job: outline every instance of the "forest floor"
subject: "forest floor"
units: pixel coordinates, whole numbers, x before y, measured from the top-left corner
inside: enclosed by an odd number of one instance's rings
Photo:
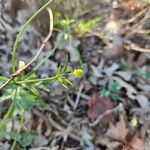
[[[64,31],[68,30],[65,41],[60,42],[55,53],[38,71],[38,77],[47,77],[53,75],[57,70],[59,66],[64,64],[66,56],[68,56],[71,68],[78,68],[81,64],[84,65],[84,76],[76,79],[70,78],[72,85],[67,88],[65,88],[57,83],[48,86],[49,91],[39,90],[46,105],[44,108],[35,107],[25,115],[25,121],[22,129],[30,134],[28,139],[30,142],[25,149],[18,142],[16,150],[28,149],[31,150],[122,150],[149,150],[150,146],[150,52],[150,23],[150,2],[142,0],[129,1],[121,0],[95,0],[91,1],[89,0],[65,1],[61,3],[59,0],[55,0],[50,6],[54,14],[54,28],[52,36],[46,45],[43,52],[40,56],[39,61],[58,43]],[[2,13],[4,19],[9,21],[5,23],[0,21],[0,75],[10,77],[12,47],[17,33],[22,25],[30,15],[42,5],[43,1],[39,0],[23,1],[18,4],[13,4],[6,0],[3,5],[6,7]],[[47,33],[49,23],[45,12],[42,16],[39,16],[27,30],[23,36],[19,45],[17,55],[17,60],[21,60],[27,63],[30,60],[36,55],[37,50]],[[9,150],[12,142],[8,136],[0,142],[0,150]],[[64,22],[70,20],[69,26],[65,27]],[[0,111],[0,118],[4,117],[2,116],[5,111]],[[101,18],[97,22],[93,23],[97,18]],[[17,118],[14,123],[17,127]],[[5,107],[9,104],[5,104]]]

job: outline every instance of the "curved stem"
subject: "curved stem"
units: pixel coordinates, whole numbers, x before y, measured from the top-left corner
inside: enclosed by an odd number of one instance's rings
[[[33,21],[33,18],[34,20],[37,16],[38,15],[50,4],[52,0],[49,0],[46,4],[34,13],[29,19],[22,27],[19,33],[20,34],[18,34],[13,47],[12,58],[12,72],[15,73],[16,69],[15,58],[16,60],[16,54],[17,46],[21,38],[21,37],[23,34],[28,25]]]

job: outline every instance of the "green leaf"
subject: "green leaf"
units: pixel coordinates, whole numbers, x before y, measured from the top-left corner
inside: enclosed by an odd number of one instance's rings
[[[60,78],[59,77],[61,74],[61,67],[60,65],[55,74],[56,78]]]
[[[69,70],[68,69],[68,64],[69,60],[68,62],[68,56],[66,56],[65,62],[63,66],[62,71],[64,73],[69,73],[71,71]]]
[[[119,97],[121,96],[115,93],[113,93],[112,92],[111,97],[114,101],[119,101],[121,97]]]
[[[45,106],[45,104],[38,95],[36,95],[33,93],[27,90],[22,89],[19,96],[15,97],[15,98],[13,102],[16,108],[18,109],[22,109],[22,108],[26,111],[30,110],[33,106],[41,107]]]
[[[114,82],[111,84],[110,91],[115,92],[118,88],[120,86],[119,82]]]
[[[33,134],[25,133],[22,134],[15,131],[12,131],[7,134],[10,135],[11,138],[17,141],[21,144],[22,147],[26,147],[30,145],[31,145],[31,143],[35,136]]]
[[[139,77],[146,79],[149,79],[150,77],[150,73],[146,73],[136,72],[135,74]]]
[[[59,77],[58,80],[59,83],[66,88],[67,88],[68,85],[72,85],[72,84],[69,80],[64,77]]]
[[[0,81],[7,81],[8,79],[9,78],[3,77],[5,76],[0,76]]]
[[[11,138],[18,141],[21,139],[21,134],[17,132],[13,131],[9,132],[8,135],[10,135]]]
[[[117,64],[119,65],[120,70],[126,71],[127,70],[131,70],[133,67],[131,64],[127,63],[122,60],[120,60],[120,62],[119,60]]]
[[[8,86],[2,91],[2,95],[5,97],[13,95],[12,94],[12,92],[14,88],[14,86],[9,84],[10,85],[6,85]]]
[[[38,97],[40,97],[40,95],[37,89],[32,86],[30,89],[31,91],[31,93],[34,93],[32,94]]]
[[[50,88],[46,87],[48,86],[41,85],[37,88],[41,89],[46,92],[49,93],[51,92]]]
[[[111,94],[110,90],[105,89],[101,91],[101,96],[102,98],[105,97],[111,96],[109,95]]]
[[[77,22],[75,28],[76,33],[80,34],[78,35],[81,36],[91,29],[93,26],[101,22],[103,18],[101,17],[97,17],[92,19],[91,19],[88,21],[83,23],[81,22]]]
[[[20,101],[20,100],[17,99],[13,101],[13,103],[16,109],[21,110],[19,111],[24,110],[22,105]]]
[[[31,97],[26,97],[21,100],[20,103],[21,105],[26,111],[30,110],[33,106],[41,107],[45,106],[44,102],[39,99],[34,98],[30,98],[33,96],[29,96]]]
[[[65,29],[68,28],[70,24],[74,22],[74,20],[68,18],[60,20],[60,26]]]
[[[1,139],[6,135],[6,131],[1,131],[0,129],[0,139]]]
[[[19,140],[19,144],[20,143],[22,147],[26,147],[30,145],[31,145],[32,142],[35,137],[35,135],[27,133],[23,134],[21,139]]]
[[[3,122],[3,123],[0,128],[0,139],[1,139],[5,136],[7,132],[6,131],[7,121]]]
[[[6,95],[6,94],[0,97],[0,103],[11,98],[11,96],[10,95]]]

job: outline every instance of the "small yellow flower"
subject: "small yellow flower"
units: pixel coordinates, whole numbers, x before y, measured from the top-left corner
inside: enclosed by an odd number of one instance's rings
[[[65,34],[64,37],[65,40],[68,39],[69,36],[67,35],[69,34]]]
[[[24,68],[25,68],[25,62],[23,61],[19,61],[18,70],[20,70]]]
[[[81,77],[83,74],[83,70],[81,69],[74,69],[73,74],[75,77]]]
[[[109,21],[111,22],[107,23],[106,28],[107,29],[111,31],[112,32],[116,32],[118,30],[118,26],[117,22],[113,21]]]
[[[132,127],[136,127],[138,125],[138,121],[136,117],[133,117],[130,123],[130,124]]]

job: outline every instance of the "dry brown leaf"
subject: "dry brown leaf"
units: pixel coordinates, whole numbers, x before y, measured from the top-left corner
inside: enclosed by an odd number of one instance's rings
[[[127,129],[126,126],[123,116],[121,114],[120,119],[120,121],[115,125],[117,126],[112,125],[108,130],[106,134],[110,139],[118,141],[125,143],[126,143],[126,137],[128,133],[129,129],[128,131],[128,127]]]
[[[96,141],[96,145],[102,145],[107,147],[107,149],[112,150],[118,150],[118,147],[122,146],[121,145],[121,143],[117,141],[111,141],[108,137],[104,136],[101,136],[101,135],[97,137]]]
[[[99,117],[100,114],[102,114],[108,110],[113,108],[113,104],[111,100],[109,98],[105,98],[101,99],[99,98],[99,94],[93,94],[90,99],[88,103],[88,112],[87,110],[88,118],[91,120],[93,120]],[[101,123],[107,124],[108,123],[112,120],[112,114],[109,114],[105,116],[101,121]]]
[[[139,8],[140,10],[139,5],[136,5],[138,4],[132,1],[127,1],[129,2],[123,2],[120,4],[120,8],[130,10],[130,9],[133,10],[139,10]]]
[[[148,141],[150,141],[150,137],[148,136],[144,139],[143,143],[143,147],[145,147],[142,149],[147,150],[149,150],[150,146],[150,142]]]
[[[143,143],[142,139],[139,138],[135,135],[132,139],[127,145],[124,149],[125,150],[143,150]]]

